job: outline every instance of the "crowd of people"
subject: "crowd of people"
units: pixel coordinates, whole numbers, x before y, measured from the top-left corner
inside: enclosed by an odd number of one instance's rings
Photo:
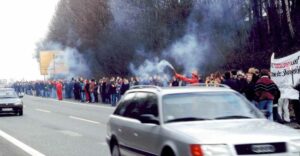
[[[233,70],[222,73],[220,72],[216,72],[209,75],[204,79],[198,73],[195,69],[190,76],[180,75],[174,71],[174,76],[169,79],[167,75],[162,76],[156,75],[152,77],[145,78],[137,77],[126,78],[118,77],[104,77],[99,80],[94,79],[74,78],[70,80],[64,80],[32,81],[28,82],[26,81],[16,82],[13,86],[18,93],[22,92],[31,95],[45,97],[57,98],[58,100],[67,99],[72,99],[83,102],[90,103],[97,103],[99,102],[109,104],[115,106],[125,92],[133,86],[138,85],[152,85],[164,87],[172,87],[190,85],[195,85],[199,83],[209,85],[217,86],[222,84],[226,85],[242,94],[250,101],[261,110],[265,112],[266,117],[271,120],[275,120],[282,123],[291,121],[289,117],[287,119],[288,110],[281,105],[277,109],[278,100],[280,104],[280,91],[275,83],[271,80],[269,71],[265,69],[261,70],[255,68],[251,68],[246,72]],[[296,118],[295,120],[299,121],[299,104],[294,104],[294,111]],[[291,103],[299,103],[299,100],[290,100]],[[300,87],[294,87],[300,92]]]

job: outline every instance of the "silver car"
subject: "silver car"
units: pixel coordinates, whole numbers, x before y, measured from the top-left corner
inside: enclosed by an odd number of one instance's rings
[[[257,155],[264,156],[300,156],[300,133],[294,129],[267,120],[261,112],[251,103],[238,93],[226,87],[185,87],[163,88],[148,86],[142,86],[128,91],[119,103],[114,113],[111,115],[107,124],[107,142],[110,148],[112,156],[236,156],[240,155],[247,156]]]

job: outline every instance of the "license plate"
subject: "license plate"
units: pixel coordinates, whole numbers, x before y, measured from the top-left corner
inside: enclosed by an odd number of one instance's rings
[[[12,111],[14,109],[10,108],[2,108],[2,111]]]

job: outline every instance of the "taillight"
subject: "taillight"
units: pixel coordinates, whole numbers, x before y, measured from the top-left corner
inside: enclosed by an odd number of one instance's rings
[[[191,146],[190,144],[190,149],[192,156],[204,156],[203,152],[200,145],[198,144],[192,144]]]

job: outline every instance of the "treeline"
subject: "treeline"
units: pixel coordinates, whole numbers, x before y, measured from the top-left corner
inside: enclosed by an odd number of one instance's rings
[[[96,77],[103,74],[108,75],[126,75],[130,74],[129,68],[130,63],[140,63],[147,58],[158,56],[163,57],[160,53],[186,34],[192,22],[198,24],[196,29],[201,30],[205,24],[210,21],[204,20],[211,18],[210,29],[205,29],[210,31],[209,36],[216,36],[215,39],[220,38],[226,38],[221,42],[214,43],[212,50],[216,50],[221,49],[217,57],[222,59],[220,67],[224,69],[233,68],[247,68],[251,66],[262,67],[268,67],[271,53],[275,52],[277,56],[284,56],[300,49],[300,0],[61,0],[58,5],[55,16],[53,17],[49,32],[45,40],[38,44],[38,49],[51,49],[51,43],[58,43],[64,46],[77,48],[87,59],[92,73],[97,73]],[[196,34],[201,38],[207,38],[202,36],[203,32]],[[226,46],[233,43],[238,46]],[[230,38],[227,43],[227,34]],[[221,23],[218,17],[222,17]],[[218,62],[207,62],[208,64]],[[215,42],[210,39],[210,43]],[[212,12],[215,8],[216,12]],[[210,11],[205,8],[210,8]]]

